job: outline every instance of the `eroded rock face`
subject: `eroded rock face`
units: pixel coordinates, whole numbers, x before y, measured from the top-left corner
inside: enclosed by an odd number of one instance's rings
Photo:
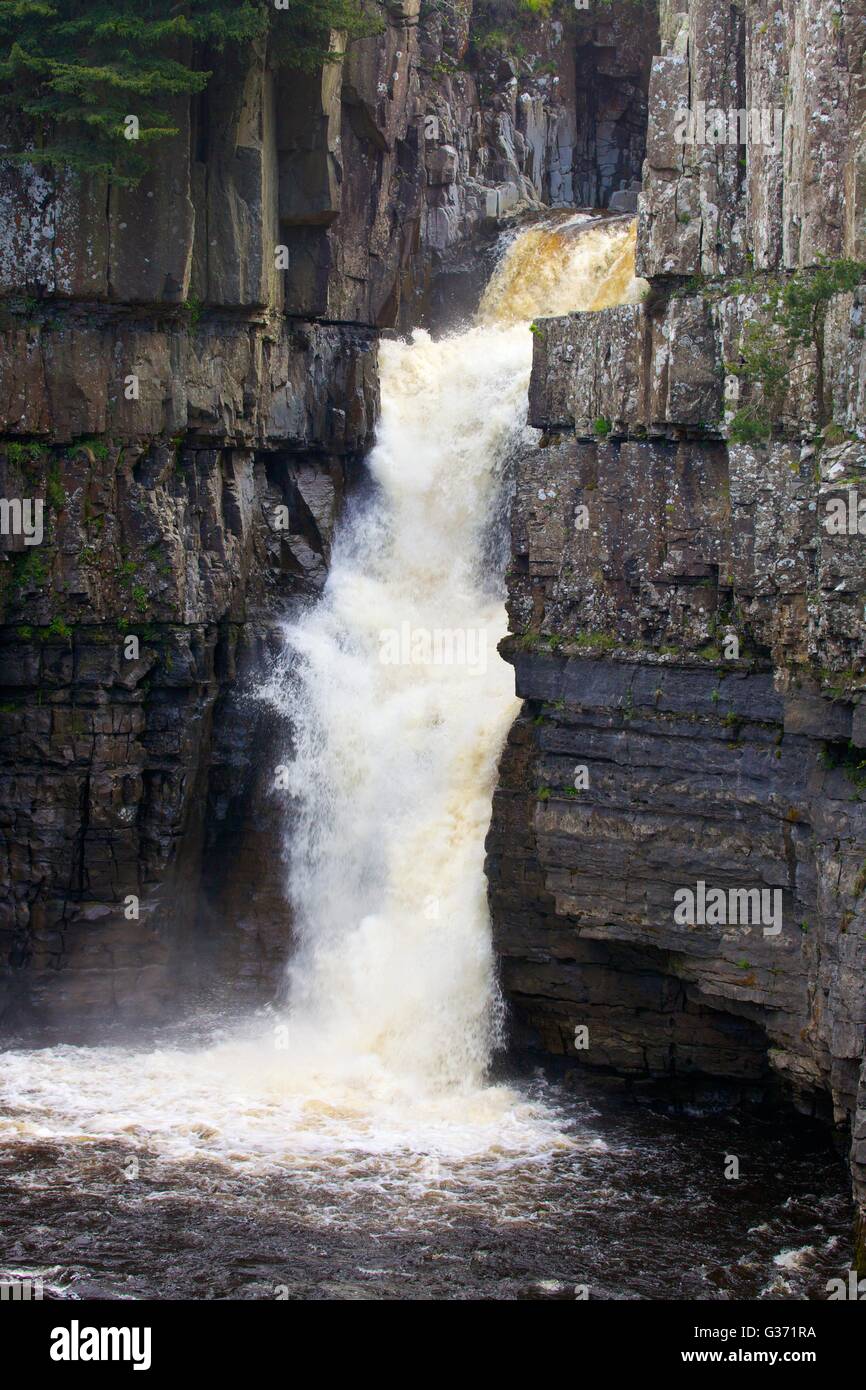
[[[96,445],[52,453],[47,541],[36,550],[20,550],[10,558],[0,656],[0,737],[3,747],[4,856],[0,905],[4,961],[8,963],[1,1002],[8,1024],[34,1016],[57,1029],[105,1025],[115,1013],[134,1023],[158,1016],[178,988],[177,972],[196,955],[205,911],[212,927],[204,936],[220,970],[220,930],[228,937],[245,922],[201,900],[202,852],[231,808],[263,781],[262,812],[237,813],[239,837],[263,822],[271,835],[245,869],[269,886],[273,911],[280,886],[282,828],[278,817],[267,818],[278,741],[272,733],[260,768],[251,747],[267,727],[267,712],[248,696],[279,641],[274,623],[293,601],[316,594],[325,580],[332,528],[355,463],[337,449],[312,467],[291,453],[150,444],[150,448]],[[274,911],[266,957],[287,941],[287,914]],[[7,462],[6,488],[21,488]],[[244,942],[225,946],[232,959]]]
[[[639,1078],[711,1076],[784,1091],[804,1109],[826,1112],[848,1133],[855,1192],[866,1210],[866,859],[866,722],[866,551],[864,377],[863,288],[832,296],[816,310],[813,334],[793,346],[770,300],[767,271],[801,272],[821,260],[862,255],[860,14],[823,5],[742,8],[683,0],[661,6],[662,53],[654,60],[637,266],[652,282],[644,304],[544,321],[536,326],[529,420],[545,434],[519,466],[508,583],[512,635],[503,646],[526,704],[504,754],[488,843],[490,903],[516,1030],[523,1041],[581,1065]],[[783,106],[782,148],[681,144],[672,137],[676,110],[699,102],[722,107]],[[729,893],[758,888],[780,907],[779,932],[734,909]],[[678,891],[724,890],[726,917],[677,917]],[[763,373],[744,369],[756,328],[765,354]],[[767,428],[747,438],[759,404],[766,408]],[[771,392],[765,362],[785,364]]]
[[[512,734],[494,809],[489,868],[496,934],[519,1017],[549,1049],[574,1057],[574,1026],[597,1022],[602,1035],[585,1060],[633,1072],[743,1074],[729,1047],[718,1052],[716,1030],[735,1026],[718,1016],[696,1022],[709,1008],[764,1027],[770,1049],[753,1056],[757,1077],[771,1064],[802,1091],[829,1091],[842,1120],[854,1113],[864,1045],[866,917],[863,864],[866,821],[851,744],[866,744],[855,690],[838,699],[863,651],[860,596],[852,603],[823,549],[815,503],[822,485],[792,469],[783,449],[761,461],[717,444],[592,443],[575,440],[539,450],[523,463],[515,511],[510,608],[514,636],[506,646],[527,709]],[[785,912],[783,932],[680,926],[674,920],[674,891],[702,880],[714,886],[780,889]],[[738,637],[739,658],[723,659],[726,636]],[[649,978],[658,993],[655,1004],[638,999]],[[617,948],[610,960],[586,942],[607,942]],[[589,529],[575,529],[575,514],[589,509]],[[838,537],[845,562],[850,563],[850,538]]]
[[[456,6],[407,0],[386,7],[382,34],[351,43],[343,58],[310,75],[272,67],[266,50],[220,54],[204,95],[172,112],[180,135],[158,147],[150,173],[132,190],[14,165],[0,169],[0,295],[128,305],[181,305],[286,311],[295,316],[381,327],[412,324],[423,311],[429,276],[443,253],[522,210],[602,197],[635,180],[643,157],[649,57],[656,45],[655,14],[628,6],[598,20],[579,14],[552,22],[529,18],[502,39],[502,28],[487,32],[467,0]],[[578,156],[577,53],[588,68],[580,95],[590,105],[580,119],[583,154]],[[19,148],[26,135],[8,128],[2,141]],[[288,249],[289,270],[280,267],[275,249]],[[605,105],[596,88],[620,92]]]
[[[167,322],[94,307],[84,317],[38,308],[25,328],[10,314],[1,338],[0,392],[9,433],[63,445],[80,438],[105,437],[125,446],[139,446],[154,438],[195,437],[196,442],[267,448],[360,448],[369,439],[377,411],[376,341],[369,332],[303,321],[284,323],[251,321],[242,327],[215,314],[194,326],[177,317]]]

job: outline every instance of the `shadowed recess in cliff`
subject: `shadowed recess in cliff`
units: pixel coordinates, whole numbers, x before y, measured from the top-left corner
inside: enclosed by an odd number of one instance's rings
[[[553,1113],[504,1086],[486,1085],[486,1072],[501,1031],[482,861],[498,755],[517,708],[511,671],[495,650],[506,629],[502,584],[506,550],[500,535],[511,456],[530,438],[525,422],[534,314],[595,306],[634,292],[632,230],[628,222],[595,223],[578,215],[532,227],[508,245],[472,329],[436,342],[420,330],[408,341],[382,344],[382,417],[369,466],[371,493],[338,531],[324,597],[286,631],[285,654],[260,694],[290,717],[293,745],[275,795],[283,798],[291,856],[289,889],[297,938],[286,1008],[202,1051],[65,1050],[11,1054],[4,1087],[18,1133],[38,1117],[41,1133],[113,1135],[129,1125],[174,1153],[209,1153],[229,1161],[282,1163],[290,1152],[421,1149],[459,1153],[546,1152],[564,1142]]]

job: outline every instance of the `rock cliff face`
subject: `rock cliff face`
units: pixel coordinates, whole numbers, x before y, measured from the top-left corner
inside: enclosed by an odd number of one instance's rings
[[[267,51],[219,55],[207,90],[174,112],[181,135],[159,148],[148,176],[132,191],[0,163],[0,496],[44,503],[44,540],[37,546],[4,534],[0,576],[0,777],[0,1017],[7,1028],[32,1022],[62,1037],[160,1017],[210,965],[240,999],[273,988],[290,945],[282,862],[286,809],[269,789],[285,733],[250,695],[278,640],[279,621],[324,583],[333,526],[372,437],[378,407],[377,338],[381,328],[407,328],[478,292],[484,250],[509,216],[550,203],[570,204],[604,151],[595,186],[606,197],[639,174],[654,16],[627,5],[596,22],[583,15],[520,22],[512,5],[473,16],[471,4],[388,0],[381,34],[355,43],[315,77],[272,68]],[[578,53],[587,110],[578,120]]]
[[[662,51],[653,64],[637,264],[652,286],[642,305],[540,322],[536,331],[530,419],[545,434],[520,466],[509,579],[511,630],[504,647],[525,704],[503,759],[487,850],[495,937],[520,1039],[582,1066],[632,1077],[733,1078],[764,1091],[780,1087],[805,1110],[830,1114],[849,1139],[855,1191],[866,1208],[866,670],[866,524],[834,529],[828,519],[866,496],[862,291],[835,292],[831,268],[844,257],[863,259],[862,12],[853,5],[720,6],[707,0],[661,5]],[[783,146],[677,142],[675,110],[706,107],[782,110]],[[810,331],[796,340],[783,286],[813,287],[822,263],[826,292],[813,295]],[[760,889],[781,906],[781,930],[732,909],[731,891]],[[676,913],[679,890],[725,890],[725,915]]]

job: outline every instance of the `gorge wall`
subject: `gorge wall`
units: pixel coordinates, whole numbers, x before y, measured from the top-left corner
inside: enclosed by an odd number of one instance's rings
[[[665,0],[660,7],[662,46],[653,64],[637,262],[650,287],[643,304],[537,323],[529,420],[545,433],[520,464],[508,585],[512,635],[503,646],[525,703],[504,755],[488,842],[488,871],[495,937],[516,1035],[523,1043],[599,1072],[612,1069],[646,1085],[654,1077],[738,1079],[761,1094],[780,1087],[807,1113],[828,1113],[848,1138],[856,1194],[866,1206],[866,669],[866,524],[830,530],[831,504],[865,498],[863,291],[838,289],[843,258],[864,261],[863,11],[849,4],[719,5],[713,0]],[[708,888],[780,890],[783,929],[677,921],[675,892]],[[682,143],[675,137],[675,111],[759,108],[784,114],[784,144]],[[810,295],[808,332],[796,336],[799,293]]]

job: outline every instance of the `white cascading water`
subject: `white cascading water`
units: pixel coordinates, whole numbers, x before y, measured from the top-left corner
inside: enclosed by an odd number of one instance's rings
[[[513,694],[513,672],[496,653],[507,628],[500,563],[491,579],[487,537],[497,512],[506,460],[524,436],[532,341],[527,322],[535,313],[587,307],[616,281],[624,258],[629,288],[634,280],[630,229],[620,224],[572,238],[554,227],[535,227],[514,240],[481,303],[478,326],[438,341],[417,330],[409,342],[384,342],[380,348],[382,415],[369,467],[377,496],[338,536],[324,599],[288,633],[288,659],[268,691],[296,730],[290,789],[294,794],[291,890],[299,947],[291,968],[290,1051],[330,1078],[352,1076],[364,1095],[397,1089],[405,1101],[421,1094],[471,1093],[483,1083],[498,1019],[482,851],[499,754],[519,706]]]
[[[523,440],[534,316],[601,307],[640,295],[633,273],[633,227],[621,222],[584,228],[578,215],[530,228],[514,237],[485,295],[475,326],[437,342],[420,330],[408,341],[381,344],[382,416],[369,466],[373,492],[339,531],[325,594],[287,633],[286,654],[262,694],[292,718],[294,747],[288,762],[287,832],[291,840],[290,892],[297,940],[286,1012],[255,1021],[207,1049],[55,1048],[2,1056],[3,1135],[130,1138],[175,1157],[206,1155],[257,1167],[303,1162],[303,1155],[407,1150],[467,1155],[537,1152],[559,1142],[554,1117],[513,1090],[484,1082],[499,1019],[482,858],[498,758],[517,707],[512,672],[495,650],[506,629],[500,574],[489,575],[491,526],[501,509],[504,463]]]
[[[353,1076],[363,1092],[471,1089],[479,1085],[491,1051],[494,989],[482,861],[496,762],[515,709],[512,672],[497,655],[496,645],[506,629],[501,595],[491,594],[480,571],[503,459],[525,412],[527,331],[475,331],[436,343],[420,332],[408,343],[382,343],[382,418],[369,466],[377,491],[337,541],[324,599],[288,633],[288,661],[270,691],[296,730],[290,789],[293,793],[291,895],[299,944],[290,972],[290,1051],[334,1076]]]

